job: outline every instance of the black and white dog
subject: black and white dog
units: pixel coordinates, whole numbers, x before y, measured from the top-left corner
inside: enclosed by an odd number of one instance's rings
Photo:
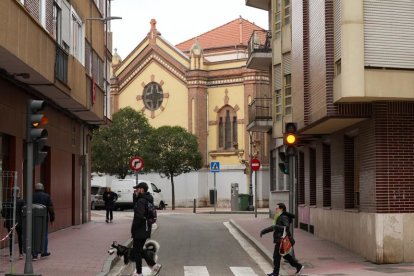
[[[133,248],[127,247],[123,245],[118,244],[115,240],[111,245],[111,249],[107,252],[112,255],[116,250],[116,252],[117,256],[122,257],[123,257],[124,263],[125,265],[129,263],[129,261],[135,261],[136,258],[135,255]],[[144,245],[143,249],[150,258],[154,260],[154,262],[157,262],[158,258],[157,252],[159,251],[160,246],[158,242],[154,240],[148,240]]]

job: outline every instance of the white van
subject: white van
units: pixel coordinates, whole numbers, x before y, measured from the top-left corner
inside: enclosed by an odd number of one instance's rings
[[[136,186],[136,179],[116,179],[112,181],[111,186],[112,191],[118,195],[118,199],[115,203],[115,209],[119,209],[122,210],[130,208],[131,210],[133,207],[133,194],[134,190],[133,187]],[[143,182],[148,185],[148,192],[153,196],[154,200],[154,205],[160,209],[165,209],[166,205],[161,193],[161,189],[160,189],[153,183],[149,181],[143,180],[138,180],[138,184]]]

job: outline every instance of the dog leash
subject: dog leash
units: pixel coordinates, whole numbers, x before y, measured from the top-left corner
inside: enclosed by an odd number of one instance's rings
[[[9,238],[9,237],[14,230],[18,224],[17,222],[10,230],[6,235],[5,237],[0,240],[1,242],[4,241]]]

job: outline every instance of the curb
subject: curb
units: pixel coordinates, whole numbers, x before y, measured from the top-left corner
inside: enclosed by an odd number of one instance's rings
[[[248,240],[271,265],[272,268],[273,266],[273,252],[269,252],[261,243],[246,231],[239,225],[233,220],[231,218],[230,223],[230,224],[234,226],[239,232],[241,234]],[[288,275],[284,268],[283,267],[283,259],[282,257],[280,267],[280,271],[278,271],[284,275]]]
[[[254,214],[256,213],[253,211],[205,211],[203,212],[196,212],[196,214],[251,214],[249,215]],[[257,214],[269,214],[269,212],[258,211]]]
[[[268,251],[264,246],[251,235],[236,223],[234,220],[230,219],[230,224],[236,228],[242,236],[248,240],[259,252],[271,265],[273,268],[273,253]]]

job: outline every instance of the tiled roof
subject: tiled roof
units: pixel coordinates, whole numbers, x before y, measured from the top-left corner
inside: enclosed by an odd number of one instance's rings
[[[189,51],[191,47],[195,42],[197,37],[199,43],[203,50],[214,48],[229,47],[233,47],[236,45],[247,45],[250,38],[254,30],[263,30],[262,28],[240,17],[230,22],[205,33],[176,45],[177,48],[184,52]]]

